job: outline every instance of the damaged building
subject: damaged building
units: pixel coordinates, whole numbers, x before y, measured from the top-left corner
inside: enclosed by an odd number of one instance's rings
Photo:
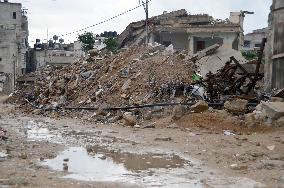
[[[244,35],[243,24],[244,22],[245,12],[231,12],[229,19],[223,20],[217,20],[207,14],[193,15],[187,13],[187,10],[180,10],[169,13],[165,12],[161,15],[150,18],[148,22],[150,32],[149,37],[149,43],[154,43],[156,42],[168,46],[172,44],[175,50],[187,50],[191,54],[195,53],[215,44],[220,44],[225,48],[239,50],[243,47]],[[121,47],[128,46],[135,44],[141,44],[145,41],[146,35],[145,26],[145,22],[143,19],[142,21],[131,23],[119,37],[118,40]]]
[[[271,12],[269,16],[269,20],[268,33],[267,39],[268,39],[266,51],[265,77],[265,82],[266,90],[269,91],[273,89],[280,89],[284,88],[284,73],[283,75],[284,69],[284,45],[283,41],[284,35],[284,1],[282,0],[273,0],[273,3],[271,7]]]
[[[11,3],[7,1],[9,0],[4,0],[4,2],[0,1],[0,92],[9,93],[13,91],[15,80],[26,72],[26,62],[28,47],[28,21],[26,16],[26,12],[22,9],[22,5],[19,3]]]

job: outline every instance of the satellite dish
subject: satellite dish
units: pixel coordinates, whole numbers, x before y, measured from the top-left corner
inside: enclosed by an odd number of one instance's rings
[[[65,40],[61,38],[60,40],[59,38],[59,42],[62,44],[64,41]]]
[[[53,39],[55,42],[58,40],[58,36],[56,35],[55,36],[54,34]]]

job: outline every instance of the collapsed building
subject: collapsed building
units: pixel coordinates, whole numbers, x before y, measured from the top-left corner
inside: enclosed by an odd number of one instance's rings
[[[191,54],[195,53],[215,44],[219,44],[223,46],[223,48],[239,50],[242,48],[244,39],[243,27],[245,12],[231,12],[229,19],[223,20],[217,20],[207,14],[194,15],[188,14],[186,10],[183,9],[169,13],[165,12],[161,15],[150,18],[148,22],[149,28],[149,43],[158,43],[167,46],[172,44],[175,50],[186,50]],[[146,35],[145,26],[145,22],[143,19],[142,21],[131,23],[126,29],[118,38],[119,43],[121,47],[129,46],[135,44],[141,44],[145,41]]]

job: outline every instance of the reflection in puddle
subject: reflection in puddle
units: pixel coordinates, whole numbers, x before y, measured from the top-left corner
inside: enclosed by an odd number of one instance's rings
[[[136,172],[143,170],[148,170],[153,168],[157,169],[162,168],[168,169],[173,168],[179,168],[184,167],[185,164],[189,164],[189,162],[185,160],[174,154],[136,154],[124,152],[121,153],[114,150],[109,150],[105,147],[93,146],[87,148],[89,154],[91,155],[95,155],[102,154],[110,158],[116,163],[120,164],[124,164],[125,168],[128,170]]]
[[[121,164],[115,164],[111,159],[107,159],[103,160],[99,155],[93,157],[88,155],[87,150],[81,147],[76,147],[70,148],[62,153],[54,159],[45,161],[43,164],[49,166],[51,169],[61,171],[63,168],[64,159],[70,159],[67,163],[68,167],[68,171],[72,173],[64,177],[69,178],[87,181],[122,181],[125,174],[131,173]]]
[[[110,151],[106,153],[101,152],[105,149],[94,148],[86,150],[85,148],[79,147],[72,147],[58,155],[55,159],[47,160],[41,164],[51,167],[52,170],[63,171],[64,163],[67,163],[69,174],[64,177],[78,180],[100,182],[118,182],[136,184],[143,187],[161,187],[165,188],[180,187],[181,184],[188,188],[195,187],[200,187],[200,181],[192,176],[193,173],[189,173],[186,168],[180,168],[181,166],[185,167],[189,167],[187,162],[177,156],[154,154],[142,155],[126,153],[121,153],[113,151]]]

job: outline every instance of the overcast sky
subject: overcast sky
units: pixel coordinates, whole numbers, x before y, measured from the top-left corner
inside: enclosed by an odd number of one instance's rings
[[[139,5],[139,0],[10,0],[10,2],[18,2],[22,3],[24,7],[28,9],[29,26],[30,34],[30,42],[34,41],[37,37],[42,40],[46,38],[48,28],[49,38],[55,35],[61,35],[87,27],[114,16]],[[149,7],[149,12],[150,16],[161,14],[164,11],[171,11],[181,9],[185,9],[192,14],[198,14],[207,13],[216,18],[224,19],[229,17],[229,12],[243,10],[254,11],[255,15],[247,15],[245,19],[245,33],[251,32],[254,29],[262,28],[267,26],[268,14],[273,0],[151,0]],[[141,20],[145,17],[144,9],[141,6],[140,8],[113,20],[88,30],[96,33],[100,33],[104,31],[112,31],[116,30],[120,34],[130,22]],[[66,43],[75,41],[78,35],[76,34],[64,37]]]

